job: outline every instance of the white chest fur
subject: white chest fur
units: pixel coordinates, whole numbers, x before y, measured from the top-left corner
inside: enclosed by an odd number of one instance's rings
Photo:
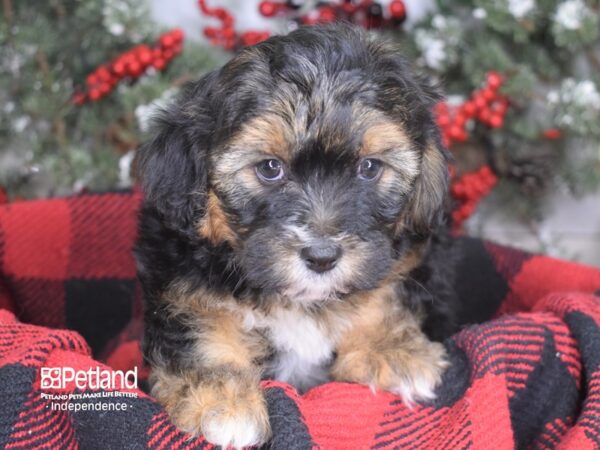
[[[258,317],[254,314],[247,318],[247,327],[263,329],[275,351],[274,357],[267,375],[275,379],[292,384],[301,391],[305,391],[311,387],[326,382],[328,378],[328,368],[334,348],[334,344],[327,332],[315,319],[300,309],[293,308],[289,309],[279,308],[271,311],[270,315]]]

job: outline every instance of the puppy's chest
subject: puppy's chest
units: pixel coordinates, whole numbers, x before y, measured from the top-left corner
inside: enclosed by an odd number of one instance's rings
[[[270,315],[254,314],[246,320],[249,328],[258,330],[265,335],[274,351],[273,356],[267,365],[266,376],[294,385],[299,391],[304,391],[316,385],[324,383],[329,379],[328,372],[335,348],[335,342],[329,331],[316,319],[298,309],[281,309],[272,310]]]

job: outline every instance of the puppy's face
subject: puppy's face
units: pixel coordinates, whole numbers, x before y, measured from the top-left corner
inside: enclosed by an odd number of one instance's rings
[[[446,164],[430,114],[433,94],[411,75],[402,60],[389,48],[369,41],[364,34],[345,28],[304,29],[283,38],[277,38],[241,53],[208,81],[183,103],[179,113],[185,118],[188,147],[200,182],[183,192],[199,202],[191,211],[201,211],[192,221],[195,233],[215,246],[225,243],[233,249],[233,260],[245,284],[264,293],[282,295],[296,302],[307,303],[337,298],[345,294],[374,287],[401,264],[408,242],[425,238],[437,221],[446,189]]]
[[[342,95],[353,78],[352,74],[339,74],[336,80],[322,79],[307,99],[288,85],[286,104],[274,102],[242,125],[241,129],[212,156],[211,185],[221,201],[236,239],[234,246],[238,262],[249,283],[264,290],[280,293],[291,299],[303,302],[323,300],[360,289],[371,289],[389,270],[394,259],[394,228],[420,169],[420,155],[403,127],[361,102],[358,95]]]

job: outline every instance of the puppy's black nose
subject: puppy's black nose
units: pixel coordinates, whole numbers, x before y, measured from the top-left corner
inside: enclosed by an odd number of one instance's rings
[[[320,241],[303,248],[300,253],[308,268],[318,273],[322,273],[333,269],[342,254],[342,249],[337,245],[328,241]]]

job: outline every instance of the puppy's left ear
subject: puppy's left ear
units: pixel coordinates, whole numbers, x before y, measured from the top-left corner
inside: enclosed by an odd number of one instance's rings
[[[430,138],[427,142],[422,155],[421,169],[414,186],[412,194],[402,216],[399,227],[417,237],[426,238],[436,229],[443,219],[448,196],[449,175],[448,168],[449,155],[439,141],[439,137],[435,136]]]
[[[440,134],[433,115],[433,109],[436,104],[443,99],[437,88],[423,78],[416,76],[421,98],[426,107],[426,111],[420,120],[424,125],[425,142],[422,154],[420,172],[415,182],[412,194],[400,221],[400,228],[418,238],[426,238],[434,231],[443,220],[448,200],[449,173],[448,166],[451,156],[441,143]]]
[[[207,106],[210,95],[210,91],[215,75],[211,72],[198,82],[187,86],[176,101],[167,108],[155,121],[156,135],[139,149],[136,156],[137,175],[140,180],[144,192],[145,206],[154,208],[161,216],[164,224],[171,229],[188,236],[197,238],[195,229],[199,218],[203,216],[207,208],[207,181],[208,173],[207,162],[208,142],[207,135],[211,128],[212,117]]]

